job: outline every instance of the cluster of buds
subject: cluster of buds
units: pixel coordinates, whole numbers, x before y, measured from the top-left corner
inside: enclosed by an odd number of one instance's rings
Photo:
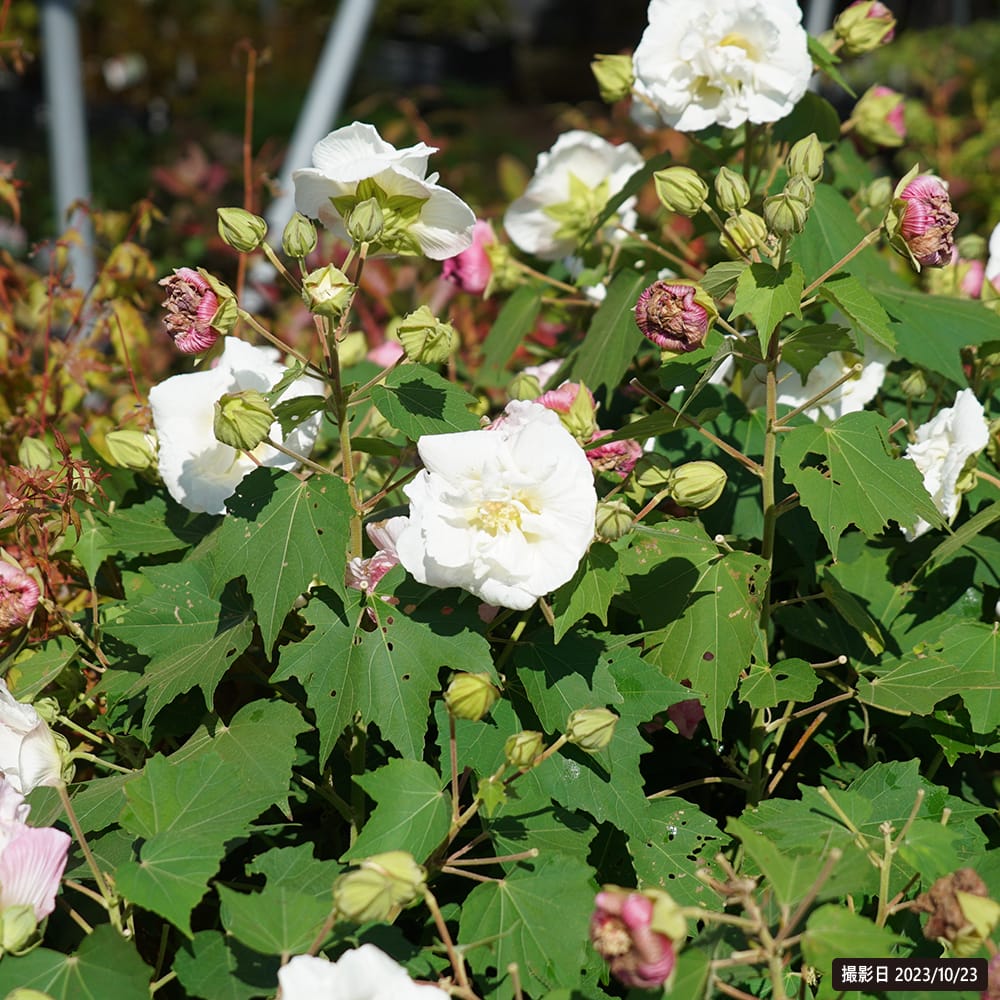
[[[676,964],[676,953],[687,937],[686,923],[679,907],[667,893],[656,889],[630,890],[608,884],[597,896],[590,926],[590,937],[596,951],[606,960],[613,975],[628,988],[656,989],[669,982]]]
[[[674,467],[665,457],[655,454],[647,454],[642,457],[634,472],[634,481],[640,487],[655,491],[675,501],[679,506],[689,509],[701,510],[713,505],[721,496],[727,481],[727,474],[718,464],[707,460],[697,460]]]
[[[914,909],[930,915],[924,930],[925,938],[941,942],[953,955],[967,957],[975,954],[993,933],[1000,922],[1000,905],[989,897],[986,884],[973,869],[965,868],[938,879],[927,892],[920,894],[914,902]]]
[[[391,922],[401,909],[422,894],[426,884],[426,869],[407,852],[397,850],[377,854],[355,863],[356,868],[339,876],[333,886],[333,903],[338,916],[355,923],[380,922]]]
[[[763,211],[767,229],[780,238],[786,239],[803,230],[815,197],[815,184],[822,178],[824,167],[824,155],[822,145],[814,132],[792,145],[786,160],[788,179],[781,192],[765,199]]]
[[[892,202],[883,224],[886,235],[892,248],[910,260],[918,272],[921,267],[941,267],[951,262],[955,247],[953,234],[958,222],[958,215],[953,211],[945,182],[933,175],[919,174],[916,166],[901,179],[894,192]]]
[[[203,353],[213,346],[219,336],[230,333],[238,317],[237,304],[231,292],[204,272],[182,267],[158,283],[168,290],[163,305],[167,312],[164,323],[178,350],[187,354]]]
[[[849,57],[864,54],[892,41],[895,32],[896,20],[891,10],[878,0],[856,0],[835,19],[833,26],[833,34],[840,46],[841,51]]]
[[[665,351],[677,354],[698,350],[718,316],[718,311],[711,297],[698,283],[683,279],[657,280],[641,293],[634,309],[635,321],[644,336]]]

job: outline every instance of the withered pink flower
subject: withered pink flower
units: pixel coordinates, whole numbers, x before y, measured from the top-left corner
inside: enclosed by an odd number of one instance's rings
[[[24,624],[29,620],[40,599],[40,589],[36,581],[21,569],[0,560],[0,633],[11,630]]]
[[[699,699],[693,698],[678,702],[668,708],[667,713],[670,719],[676,726],[680,735],[686,739],[691,739],[699,724],[705,717],[704,709]]]
[[[348,564],[346,575],[347,586],[372,593],[384,575],[399,563],[395,541],[408,524],[408,518],[402,515],[385,520],[366,524],[366,531],[371,541],[376,547],[376,552],[369,558],[354,557]]]
[[[641,293],[635,307],[635,321],[644,335],[663,350],[678,353],[693,351],[700,347],[718,314],[711,299],[696,283],[679,279],[655,281]]]
[[[182,267],[175,270],[173,275],[164,278],[158,283],[167,289],[167,297],[163,304],[166,310],[165,325],[178,350],[187,354],[201,353],[209,349],[217,340],[219,333],[211,325],[219,307],[219,300],[206,279],[193,269]]]
[[[624,479],[632,470],[643,453],[642,446],[636,441],[631,439],[621,440],[604,444],[595,444],[602,438],[612,434],[610,430],[599,430],[590,441],[593,446],[586,449],[586,455],[594,470],[612,472]]]
[[[677,908],[666,894],[655,890],[645,892],[631,891],[609,886],[597,895],[590,926],[590,936],[595,949],[606,960],[613,975],[627,987],[649,989],[660,987],[670,978],[676,963],[674,940],[666,933],[653,929],[654,919],[658,905],[669,912]],[[669,914],[667,924],[677,921],[680,939],[684,936],[682,916]]]
[[[902,238],[909,255],[919,266],[940,267],[950,262],[954,248],[953,234],[960,217],[952,210],[947,188],[942,180],[933,175],[926,174],[916,176],[896,192],[893,209],[889,214],[898,213],[898,235]]]
[[[466,292],[476,295],[482,295],[489,284],[492,274],[492,265],[484,246],[496,242],[496,237],[490,224],[483,220],[477,220],[472,230],[472,246],[443,262],[442,276]]]

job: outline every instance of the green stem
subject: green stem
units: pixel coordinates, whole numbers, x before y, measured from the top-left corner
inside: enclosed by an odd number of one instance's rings
[[[329,469],[313,461],[307,457],[293,451],[282,444],[270,438],[266,438],[266,444],[277,451],[293,459],[300,464],[316,472],[324,475],[329,474]]]
[[[240,318],[250,326],[265,339],[284,353],[294,357],[317,375],[323,374],[312,365],[308,358],[273,334],[249,313],[240,308],[239,313]]]
[[[359,776],[365,773],[367,735],[366,728],[356,722],[352,728],[352,741],[349,753],[351,776]],[[353,845],[364,823],[365,815],[365,792],[358,783],[352,781],[351,792],[351,812],[350,843]]]
[[[120,918],[118,911],[118,897],[108,884],[91,850],[71,803],[65,784],[61,783],[56,787],[62,805],[83,855],[93,875],[110,918],[118,930],[122,930]]]
[[[830,267],[819,277],[803,290],[801,298],[803,302],[833,274],[839,270],[854,257],[878,239],[882,229],[876,228],[863,237],[856,246]]]
[[[107,768],[123,774],[132,775],[138,773],[132,769],[124,767],[103,759],[95,755],[81,751],[74,751],[71,756],[76,760],[84,760]]]

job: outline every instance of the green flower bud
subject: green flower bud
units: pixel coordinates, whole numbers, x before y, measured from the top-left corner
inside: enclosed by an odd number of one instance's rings
[[[38,929],[38,922],[35,916],[33,904],[18,904],[6,907],[0,915],[0,945],[3,953],[22,954],[29,950]]]
[[[960,257],[967,260],[975,260],[981,258],[986,255],[988,247],[987,242],[983,237],[978,234],[966,234],[956,240],[956,246]]]
[[[355,287],[348,277],[340,270],[331,264],[315,270],[304,276],[302,283],[302,297],[311,312],[337,320],[350,304]]]
[[[249,253],[259,248],[267,233],[267,224],[264,219],[241,208],[226,207],[218,209],[218,227],[219,235],[226,244],[241,253]]]
[[[504,752],[507,763],[522,770],[528,770],[533,766],[544,748],[544,738],[542,732],[532,731],[522,731],[507,738],[504,747]]]
[[[105,435],[105,445],[113,461],[117,466],[139,472],[147,472],[157,467],[157,440],[154,434],[132,429],[123,429],[109,432]]]
[[[61,709],[57,700],[52,697],[43,697],[35,700],[31,703],[40,717],[50,726],[54,725],[61,713]]]
[[[217,440],[236,449],[251,451],[268,437],[275,417],[265,397],[257,390],[244,390],[225,394],[216,401],[213,428]]]
[[[568,741],[588,753],[596,753],[608,746],[613,736],[619,716],[605,708],[575,710],[570,714],[566,727],[566,734]]]
[[[991,898],[968,892],[956,890],[955,897],[961,911],[967,922],[966,926],[957,932],[951,944],[951,952],[958,957],[969,957],[977,953],[983,945],[992,935],[1000,920],[1000,905]]]
[[[928,388],[928,384],[924,372],[920,369],[913,369],[902,379],[900,387],[904,395],[910,399],[918,399],[925,395]]]
[[[500,696],[500,692],[493,684],[488,673],[483,672],[475,674],[465,673],[456,674],[449,684],[444,696],[445,703],[449,712],[453,717],[473,721],[479,721],[489,712]]]
[[[720,209],[728,214],[734,214],[746,207],[750,199],[751,194],[748,183],[742,174],[723,166],[715,178],[714,185],[717,203]]]
[[[596,532],[601,537],[610,541],[616,540],[632,530],[634,517],[634,513],[626,502],[620,499],[613,499],[600,502],[597,507],[595,521]]]
[[[376,241],[383,231],[384,223],[384,215],[378,202],[373,196],[361,201],[354,207],[346,221],[346,228],[353,241],[357,243],[372,243]]]
[[[397,909],[393,901],[391,880],[379,870],[361,868],[344,873],[338,877],[333,886],[333,901],[334,909],[340,917],[356,923],[379,922],[387,922]]]
[[[896,22],[891,10],[878,0],[859,0],[853,3],[834,20],[833,31],[836,38],[841,41],[843,55],[854,56],[869,52],[892,40]]]
[[[891,179],[887,177],[879,177],[861,191],[861,196],[864,206],[874,212],[881,213],[886,210],[893,196],[893,185]]]
[[[568,408],[564,409],[557,405],[555,409],[563,426],[582,444],[590,442],[597,430],[596,415],[596,405],[593,395],[583,383],[579,383],[577,391]],[[550,394],[558,395],[564,387],[560,387],[540,398],[547,399]]]
[[[764,205],[764,219],[769,230],[779,237],[788,237],[801,232],[808,217],[809,206],[801,200],[789,194],[783,192],[765,199]]]
[[[815,197],[815,183],[803,174],[798,174],[789,178],[784,187],[784,193],[801,201],[810,209],[814,203]]]
[[[697,172],[687,166],[672,166],[653,174],[655,189],[660,201],[667,210],[689,217],[696,215],[703,207],[707,198],[709,189]]]
[[[644,488],[655,491],[662,489],[670,482],[673,472],[672,463],[665,457],[655,453],[645,453],[637,462],[633,470],[633,481]]]
[[[823,147],[815,133],[811,133],[799,140],[791,147],[786,162],[786,168],[790,176],[802,175],[814,182],[818,182],[822,178],[824,170],[824,154]]]
[[[768,235],[768,228],[763,218],[759,215],[745,208],[725,221],[725,229],[720,238],[720,246],[732,257],[737,258],[766,243]]]
[[[904,102],[903,95],[887,87],[876,85],[869,88],[857,102],[852,117],[856,133],[873,144],[889,148],[899,147],[903,144],[906,134],[904,119]]]
[[[53,468],[53,455],[47,443],[42,439],[31,437],[24,437],[19,444],[17,453],[19,465],[26,469],[48,470]]]
[[[602,100],[610,104],[626,98],[630,95],[634,81],[633,63],[631,55],[619,55],[597,54],[594,61],[590,62],[590,67],[597,82]]]
[[[495,291],[508,291],[518,288],[522,281],[522,273],[508,246],[498,241],[482,244],[482,248],[489,260],[491,272],[489,280],[483,294],[486,299]]]
[[[711,506],[720,498],[727,481],[727,476],[724,470],[712,461],[692,461],[684,464],[674,469],[669,482],[670,495],[682,507],[701,510]]]
[[[508,397],[512,400],[524,400],[531,401],[537,399],[543,392],[538,378],[534,375],[520,372],[512,379],[507,388]]]
[[[408,358],[417,362],[430,365],[446,362],[458,344],[457,332],[449,323],[438,320],[427,305],[423,305],[403,318],[397,328],[397,333]]]
[[[282,249],[287,256],[301,260],[313,251],[317,244],[317,232],[314,223],[302,214],[296,211],[289,220],[284,229],[282,237]]]

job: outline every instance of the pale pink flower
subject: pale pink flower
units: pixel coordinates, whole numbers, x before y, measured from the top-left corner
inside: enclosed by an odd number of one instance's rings
[[[496,242],[496,237],[490,224],[483,220],[477,220],[472,231],[472,245],[457,255],[444,260],[442,274],[445,279],[453,283],[466,292],[476,295],[482,295],[488,285],[492,275],[492,265],[484,246]]]
[[[164,278],[158,283],[167,289],[168,294],[163,304],[167,312],[164,322],[168,332],[181,353],[193,354],[201,353],[213,346],[219,334],[211,325],[219,306],[219,300],[208,281],[192,268],[183,267],[175,270],[173,275]]]
[[[37,582],[20,568],[0,560],[0,633],[14,629],[28,622],[37,606],[40,596],[40,589]]]
[[[694,698],[681,701],[667,708],[667,714],[676,727],[680,735],[686,739],[691,739],[699,724],[705,717],[704,709],[699,699]]]
[[[376,551],[371,557],[365,558],[356,557],[350,560],[347,569],[347,586],[370,592],[374,590],[379,582],[399,561],[396,551],[396,540],[408,524],[408,518],[403,515],[385,520],[366,524],[366,531],[369,538],[376,547]]]
[[[643,453],[642,447],[637,441],[630,439],[620,440],[604,444],[594,444],[602,438],[612,434],[610,430],[599,430],[590,441],[593,446],[586,449],[586,455],[594,470],[612,472],[624,479],[632,470]]]
[[[377,346],[372,348],[367,352],[366,359],[384,368],[388,368],[405,355],[401,342],[394,340],[386,340]]]

